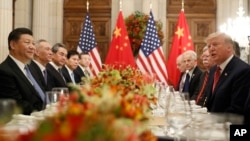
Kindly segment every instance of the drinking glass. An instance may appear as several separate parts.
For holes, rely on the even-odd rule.
[[[188,93],[184,93],[174,92],[173,93],[169,93],[167,104],[168,102],[168,105],[166,111],[166,116],[167,122],[175,131],[175,138],[174,136],[175,141],[179,141],[181,137],[183,129],[188,126],[191,121],[191,108],[189,100],[189,96]]]
[[[158,102],[157,100],[159,108],[163,109],[164,111],[166,107],[166,97],[167,95],[166,90],[166,86],[164,84],[160,84],[159,86],[158,95]]]
[[[53,103],[56,103],[60,101],[61,95],[59,92],[55,91],[47,91],[46,94],[47,105],[53,105]]]
[[[69,96],[69,89],[66,87],[54,87],[56,88],[52,88],[53,93],[54,92],[56,92],[62,95],[61,96],[60,98],[62,98],[60,100],[64,101],[68,100]]]
[[[12,119],[12,115],[14,114],[17,109],[16,105],[16,101],[13,99],[0,99],[0,125],[2,125],[8,122]]]

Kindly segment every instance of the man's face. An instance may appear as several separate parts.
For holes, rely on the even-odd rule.
[[[74,70],[78,67],[79,63],[79,57],[77,53],[76,55],[72,55],[68,60],[67,58],[66,65],[72,70]]]
[[[220,36],[213,38],[209,40],[208,39],[207,45],[209,49],[209,54],[210,52],[211,59],[214,63],[219,65],[225,61],[228,57],[232,49],[229,44],[225,43],[224,38]]]
[[[82,54],[80,60],[79,61],[80,65],[84,67],[88,67],[90,64],[91,59],[89,55],[87,54]]]
[[[185,66],[186,70],[190,70],[193,69],[197,62],[194,58],[191,58],[193,57],[189,54],[185,54],[184,56],[183,54],[183,59]]]
[[[19,60],[24,63],[26,63],[33,58],[34,52],[35,51],[34,40],[32,36],[28,34],[23,34],[19,37],[21,38],[17,41],[12,41],[10,42],[11,48],[11,55],[12,55]]]
[[[177,67],[180,71],[181,72],[185,72],[186,68],[185,70],[185,64],[182,59],[178,59],[180,60],[177,60]]]
[[[65,48],[59,47],[57,52],[55,53],[53,53],[52,57],[52,61],[57,65],[60,67],[62,67],[66,62],[67,50]]]
[[[39,59],[40,60],[44,63],[47,63],[51,61],[52,57],[52,52],[51,48],[52,48],[50,44],[47,42],[40,42],[37,48],[36,49],[35,55],[36,53],[36,55]]]
[[[210,69],[214,64],[211,59],[209,52],[209,50],[205,50],[207,51],[204,51],[201,57],[202,59],[203,64],[206,69]]]

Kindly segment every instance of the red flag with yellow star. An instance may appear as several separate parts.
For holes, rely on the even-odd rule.
[[[125,68],[126,66],[130,66],[135,67],[135,60],[133,56],[131,47],[126,28],[123,17],[122,13],[120,10],[118,17],[115,29],[113,33],[113,35],[109,50],[105,62],[105,64],[110,65],[114,65],[114,67]]]
[[[172,42],[172,45],[170,49],[170,53],[167,62],[168,80],[175,88],[177,87],[179,79],[180,79],[180,71],[177,69],[176,60],[178,56],[187,50],[194,50],[194,48],[192,40],[186,20],[184,13],[184,9],[182,9],[179,15],[179,17],[177,23],[176,28]]]

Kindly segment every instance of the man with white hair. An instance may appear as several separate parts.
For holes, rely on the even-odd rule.
[[[199,83],[202,72],[198,66],[197,65],[197,55],[194,51],[190,50],[189,50],[183,53],[183,60],[185,64],[186,74],[186,78],[182,92],[188,92],[191,99],[196,90],[197,91],[198,91],[198,87],[197,87]]]

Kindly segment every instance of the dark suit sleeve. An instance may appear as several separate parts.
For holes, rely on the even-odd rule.
[[[236,113],[241,114],[243,113],[243,108],[248,97],[250,85],[250,70],[248,69],[243,71],[242,72],[238,74],[240,75],[235,76],[234,80],[235,80],[233,85],[232,86],[232,95],[231,100],[232,98],[229,108],[226,109],[226,112],[232,113]]]
[[[244,124],[248,124],[246,125],[250,126],[250,89],[249,87],[249,91],[247,100],[244,107]]]

